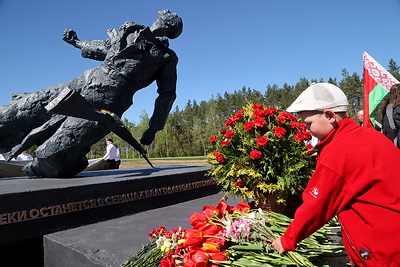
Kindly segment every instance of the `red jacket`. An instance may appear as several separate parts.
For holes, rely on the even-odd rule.
[[[342,228],[343,243],[352,263],[358,266],[400,266],[400,150],[386,137],[376,130],[360,126],[351,119],[347,118],[340,121],[337,127],[317,146],[321,151],[317,164],[316,169],[303,193],[303,203],[296,212],[294,219],[282,237],[281,241],[285,250],[294,250],[297,243],[310,235],[321,227],[336,215],[338,215]]]

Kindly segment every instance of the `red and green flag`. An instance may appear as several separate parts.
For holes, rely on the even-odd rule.
[[[390,88],[395,84],[400,82],[395,78],[384,68],[369,55],[368,53],[364,52],[363,55],[364,69],[363,73],[364,83],[364,112],[363,125],[369,127],[373,127],[375,124],[375,119],[374,112],[376,108],[385,96],[390,92]]]

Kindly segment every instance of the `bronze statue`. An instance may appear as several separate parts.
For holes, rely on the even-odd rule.
[[[156,81],[159,95],[155,101],[153,114],[150,120],[149,127],[143,134],[140,141],[143,145],[149,145],[154,139],[156,132],[163,129],[168,115],[176,96],[176,82],[177,78],[176,67],[178,60],[177,56],[169,47],[168,39],[178,38],[183,28],[181,17],[167,10],[158,12],[158,18],[150,28],[130,21],[126,22],[118,29],[107,30],[108,40],[81,41],[73,30],[65,30],[63,40],[81,50],[83,57],[103,61],[100,66],[86,71],[80,76],[68,82],[49,87],[33,93],[13,94],[10,105],[0,107],[0,152],[8,160],[34,145],[38,145],[33,161],[24,167],[24,171],[28,176],[47,177],[72,177],[83,170],[88,164],[86,156],[91,146],[117,127],[88,115],[91,108],[102,114],[112,114],[118,118],[132,105],[132,96],[139,90]],[[131,137],[124,135],[133,142]]]

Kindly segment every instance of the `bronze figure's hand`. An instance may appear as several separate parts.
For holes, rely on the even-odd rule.
[[[68,43],[74,45],[77,43],[75,42],[79,40],[75,31],[71,29],[66,29],[63,34],[63,38],[62,39]]]

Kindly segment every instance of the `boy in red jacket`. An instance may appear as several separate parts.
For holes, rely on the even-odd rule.
[[[297,244],[320,228],[337,214],[342,227],[342,239],[351,262],[355,266],[400,266],[400,174],[399,170],[400,162],[400,150],[387,138],[377,131],[371,128],[362,127],[345,115],[348,103],[345,94],[336,86],[326,83],[318,83],[310,86],[297,98],[287,110],[289,112],[296,112],[306,125],[311,133],[321,141],[316,146],[320,153],[316,168],[303,194],[303,203],[296,212],[293,221],[289,226],[284,235],[275,240],[271,245],[280,253],[289,250],[295,250]]]

